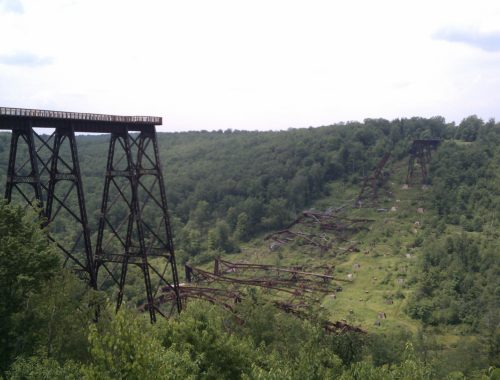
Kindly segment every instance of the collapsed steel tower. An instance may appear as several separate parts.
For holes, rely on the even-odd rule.
[[[181,309],[181,297],[175,297],[175,302],[166,309],[158,299],[160,288],[168,288],[178,296],[179,284],[163,177],[161,169],[156,131],[156,125],[162,125],[162,118],[146,116],[122,116],[0,107],[0,130],[12,130],[5,194],[7,201],[17,200],[39,207],[40,213],[49,229],[65,215],[64,222],[71,222],[71,231],[77,230],[77,235],[54,239],[49,233],[49,238],[54,241],[64,254],[64,266],[80,274],[95,290],[117,286],[116,305],[118,309],[122,302],[128,273],[131,266],[138,267],[144,280],[146,306],[154,323],[157,314],[166,315]],[[110,138],[95,251],[93,251],[81,175],[75,132],[92,133],[110,133]],[[49,137],[36,133],[35,128],[46,128],[52,131]],[[143,215],[154,216],[154,220],[147,220]]]

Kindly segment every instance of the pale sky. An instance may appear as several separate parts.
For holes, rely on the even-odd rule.
[[[476,114],[486,120],[490,118],[500,119],[500,1],[422,0],[369,1],[217,0],[136,1],[122,0],[0,0],[0,105],[4,106],[125,115],[150,115],[164,117],[163,131],[208,130],[221,129],[274,130],[322,125],[368,118],[428,117],[438,115],[458,123],[466,116]]]

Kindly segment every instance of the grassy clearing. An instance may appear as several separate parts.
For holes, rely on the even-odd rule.
[[[381,332],[390,331],[401,327],[415,333],[421,328],[421,323],[408,317],[405,310],[409,297],[415,290],[415,280],[423,237],[423,231],[427,227],[431,206],[427,189],[417,185],[407,188],[403,186],[406,174],[406,162],[397,162],[389,166],[392,172],[384,191],[380,192],[379,204],[375,207],[357,208],[352,207],[359,192],[359,184],[349,184],[335,181],[329,185],[329,196],[319,200],[312,205],[311,209],[322,210],[348,205],[342,211],[344,217],[374,219],[368,230],[359,232],[351,236],[350,240],[358,242],[359,251],[335,256],[333,252],[320,253],[317,249],[297,243],[288,244],[275,251],[270,251],[263,235],[243,245],[240,253],[227,255],[226,260],[286,266],[302,265],[312,269],[327,265],[335,266],[335,274],[343,291],[327,295],[322,299],[321,304],[332,321],[345,320],[370,332]],[[459,338],[459,332],[454,329],[436,330],[432,332],[437,342],[444,347],[453,347]],[[204,265],[205,269],[212,269],[212,263]],[[346,281],[351,273],[352,280]]]

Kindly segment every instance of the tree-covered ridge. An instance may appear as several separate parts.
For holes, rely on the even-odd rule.
[[[260,232],[280,228],[311,203],[325,194],[325,185],[333,180],[356,181],[368,174],[385,152],[392,151],[395,158],[403,158],[414,138],[451,138],[457,131],[440,116],[428,119],[416,118],[389,121],[382,119],[367,119],[363,122],[341,123],[324,127],[271,132],[220,131],[214,132],[158,133],[161,158],[177,245],[188,257],[212,250],[229,252],[237,249],[237,243],[248,239]],[[78,136],[78,148],[91,230],[96,231],[101,199],[109,136]],[[0,187],[4,187],[9,145],[9,134],[0,134]],[[67,225],[60,219],[52,228],[70,236]],[[156,215],[145,215],[147,219]]]
[[[486,319],[496,315],[496,325],[500,322],[498,316],[500,300],[499,284],[500,266],[498,262],[498,243],[490,241],[484,241],[464,235],[452,235],[444,239],[434,242],[429,239],[424,247],[422,261],[422,270],[419,280],[419,286],[409,312],[413,316],[431,325],[468,323],[477,331],[483,324],[487,323]]]
[[[499,189],[500,181],[499,150],[500,132],[498,126],[491,122],[485,124],[477,118],[471,118],[457,129],[454,136],[468,141],[456,139],[442,145],[433,158],[431,166],[432,186],[430,192],[432,215],[428,220],[431,226],[424,238],[417,288],[409,304],[408,314],[430,326],[445,326],[456,325],[469,326],[465,330],[481,335],[491,361],[498,364],[500,348],[500,294],[499,225],[500,198]]]
[[[203,254],[218,255],[248,247],[244,242],[251,240],[252,247],[262,245],[260,233],[278,229],[315,201],[344,185],[354,189],[384,153],[390,150],[399,172],[405,172],[408,148],[414,138],[438,137],[446,140],[433,155],[430,171],[432,186],[420,192],[415,188],[418,199],[409,197],[415,210],[424,200],[428,208],[418,217],[422,225],[409,244],[395,236],[404,229],[397,223],[415,222],[414,216],[371,212],[381,221],[393,216],[393,223],[372,232],[366,245],[398,241],[389,255],[404,257],[405,251],[415,256],[417,275],[408,274],[407,283],[414,287],[405,312],[422,323],[417,331],[401,329],[375,331],[366,336],[346,334],[327,337],[315,322],[303,322],[278,312],[257,293],[251,291],[237,310],[242,321],[223,311],[203,303],[193,303],[181,317],[152,326],[134,310],[136,278],[129,275],[129,307],[117,315],[102,295],[91,292],[70,274],[59,271],[57,263],[45,267],[46,277],[35,277],[37,286],[16,294],[11,312],[5,314],[1,339],[9,342],[8,354],[2,357],[3,375],[14,378],[268,378],[415,379],[496,378],[500,361],[499,305],[498,214],[498,163],[500,126],[471,116],[459,125],[445,124],[443,119],[375,120],[285,132],[248,132],[230,131],[159,134],[169,204],[173,217],[177,251],[181,259],[200,260]],[[100,204],[108,137],[104,136],[79,136],[79,148],[88,208],[93,224],[97,219]],[[453,351],[434,342],[435,335],[447,329],[457,329],[463,336]],[[0,134],[0,179],[4,185],[9,141],[7,134]],[[9,215],[17,214],[24,218],[20,209],[3,206],[0,213],[0,225],[10,226]],[[53,228],[53,232],[68,235],[67,227],[62,219]],[[32,243],[17,236],[14,229],[6,227],[13,240],[20,238],[28,248]],[[12,252],[1,250],[13,245],[1,244],[0,254],[10,259]],[[20,271],[37,273],[40,268],[19,266]],[[94,323],[96,305],[101,309],[100,323]],[[1,271],[18,264],[0,261]],[[393,178],[395,188],[400,187],[405,179]],[[44,245],[40,251],[53,256],[51,248]],[[38,226],[27,223],[27,231],[38,231]],[[23,273],[15,278],[25,284]]]

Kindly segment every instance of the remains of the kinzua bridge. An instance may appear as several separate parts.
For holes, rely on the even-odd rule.
[[[137,266],[143,274],[146,296],[146,305],[153,323],[156,319],[156,314],[167,315],[181,308],[178,278],[164,183],[161,169],[156,131],[156,125],[162,125],[162,117],[138,116],[121,116],[0,107],[0,130],[12,131],[5,195],[8,201],[16,199],[39,207],[47,225],[52,224],[62,213],[66,215],[65,221],[71,220],[78,233],[75,239],[66,243],[61,239],[53,239],[65,255],[65,265],[81,274],[94,289],[117,285],[117,308],[121,306],[129,266]],[[95,251],[92,246],[78,155],[75,132],[94,133],[110,133],[110,138],[106,169],[103,181],[103,193]],[[166,306],[157,300],[158,290],[167,286],[176,296],[171,304]],[[148,213],[148,209],[161,213],[161,220],[153,225],[141,215]],[[119,221],[111,212],[118,209],[127,211]],[[39,135],[35,128],[50,129],[51,135]]]

